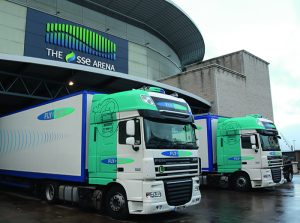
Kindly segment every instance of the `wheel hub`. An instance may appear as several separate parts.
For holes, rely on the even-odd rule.
[[[49,185],[47,188],[46,192],[46,196],[49,201],[53,200],[54,199],[54,195],[55,191],[54,190],[54,186],[53,185]]]
[[[246,185],[246,179],[244,178],[239,178],[238,177],[237,182],[238,187],[242,188],[243,187]]]
[[[110,206],[113,211],[117,212],[121,210],[125,205],[125,199],[122,194],[117,194],[113,196],[110,200]]]

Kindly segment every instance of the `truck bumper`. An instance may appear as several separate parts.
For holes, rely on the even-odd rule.
[[[192,190],[193,189],[191,198],[189,202],[182,205],[176,206],[170,206],[167,202],[166,196],[165,194],[164,185],[163,181],[146,182],[148,181],[143,182],[143,201],[128,201],[129,214],[153,214],[174,211],[179,211],[183,210],[188,207],[194,205],[199,204],[201,200],[201,194],[199,188],[199,178],[195,177],[193,180]],[[159,197],[146,197],[146,193],[151,193],[151,192],[162,195]]]
[[[252,188],[258,188],[271,187],[278,186],[284,183],[284,180],[283,173],[281,173],[281,178],[280,182],[276,183],[273,181],[271,171],[270,169],[261,169],[261,179],[259,180],[251,180]]]

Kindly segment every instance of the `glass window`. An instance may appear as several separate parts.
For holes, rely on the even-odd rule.
[[[241,136],[241,140],[242,148],[245,149],[252,149],[252,143],[251,145],[250,135],[243,135]]]
[[[194,129],[191,124],[182,124],[164,123],[160,121],[155,121],[144,119],[145,137],[145,141],[147,149],[197,149],[195,134]]]
[[[119,124],[119,144],[126,144],[126,138],[131,137],[126,134],[126,125],[127,121],[121,121]],[[135,119],[135,133],[134,137],[135,141],[135,145],[139,145],[141,144],[141,140],[140,125],[140,121],[139,119]]]
[[[266,135],[260,134],[260,135],[261,144],[263,151],[280,151],[280,148],[277,137],[276,135]]]

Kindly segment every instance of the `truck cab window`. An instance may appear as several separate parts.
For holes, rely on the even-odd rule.
[[[124,121],[121,121],[119,124],[119,133],[118,131],[119,139],[119,144],[126,144],[126,138],[131,137],[126,134],[126,124],[128,120]],[[139,119],[135,119],[135,136],[134,134],[135,141],[135,145],[140,145],[141,143],[141,138],[140,125],[140,121]]]
[[[251,144],[250,135],[242,135],[241,138],[241,144],[243,149],[250,149],[252,148]]]

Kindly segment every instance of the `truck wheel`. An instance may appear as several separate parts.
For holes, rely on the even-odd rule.
[[[58,186],[56,184],[52,183],[47,183],[49,184],[46,184],[44,192],[45,194],[45,198],[48,203],[53,204],[57,202],[58,200]]]
[[[106,199],[105,200],[106,210],[108,215],[115,219],[124,219],[129,215],[127,199],[124,189],[119,186],[112,186],[107,192],[105,197]]]
[[[287,182],[292,182],[293,178],[293,173],[294,172],[290,171],[289,172],[286,179],[287,179]]]
[[[251,183],[249,178],[246,174],[242,173],[237,174],[234,178],[233,187],[234,185],[235,190],[240,191],[249,191],[251,188]]]

